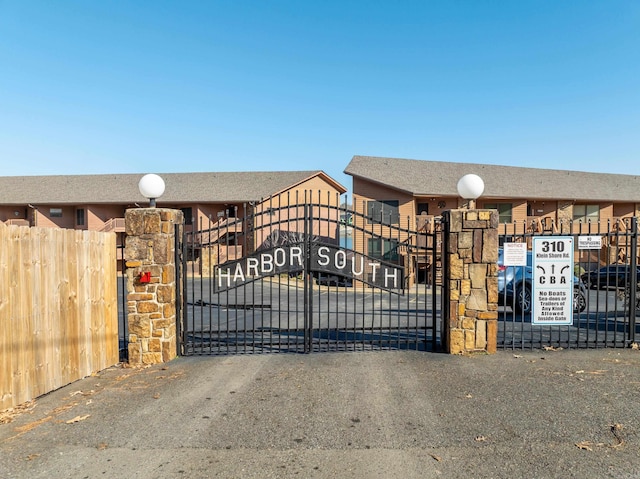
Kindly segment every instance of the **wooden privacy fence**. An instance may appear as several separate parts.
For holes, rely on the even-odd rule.
[[[118,363],[118,334],[116,260],[116,238],[115,233],[15,226],[6,226],[0,223],[0,410],[15,406]]]

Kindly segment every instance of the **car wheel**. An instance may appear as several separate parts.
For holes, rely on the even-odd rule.
[[[517,313],[522,313],[527,314],[531,313],[532,303],[532,294],[530,285],[524,284],[519,286],[516,292],[515,308]]]
[[[583,292],[578,289],[574,289],[574,312],[582,312],[586,309],[587,299]]]

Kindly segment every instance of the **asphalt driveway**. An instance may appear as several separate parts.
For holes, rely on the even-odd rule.
[[[166,365],[141,369],[113,368],[46,395],[13,415],[1,414],[0,423],[0,478],[289,478],[436,478],[472,478],[640,477],[640,354],[639,350],[603,350],[511,352],[465,357],[419,352],[362,352],[301,355],[286,354],[180,358]]]

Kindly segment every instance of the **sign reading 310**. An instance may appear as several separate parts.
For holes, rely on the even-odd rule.
[[[547,325],[573,325],[573,258],[574,254],[573,237],[542,236],[533,238],[533,289],[532,324]]]

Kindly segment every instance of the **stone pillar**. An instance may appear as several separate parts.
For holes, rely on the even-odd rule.
[[[465,210],[446,211],[443,218],[444,229],[443,252],[444,279],[446,283],[443,312],[442,344],[445,351],[454,354],[478,352],[495,353],[497,346],[498,295],[497,284],[498,238],[498,212],[494,210]]]
[[[175,243],[175,224],[183,225],[183,213],[178,210],[159,208],[128,209],[125,214],[126,238],[125,249],[129,337],[128,351],[130,365],[152,364],[166,362],[176,357],[177,353],[176,322],[176,290],[179,286],[176,282]]]

